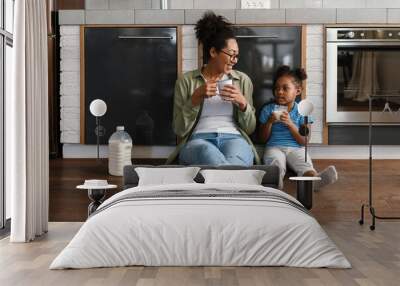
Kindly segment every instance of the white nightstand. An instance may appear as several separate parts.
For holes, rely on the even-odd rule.
[[[86,185],[79,185],[75,188],[80,189],[86,189],[88,192],[88,196],[92,202],[89,204],[88,209],[88,217],[98,208],[103,201],[107,189],[112,189],[117,188],[117,185],[113,185],[110,184],[102,186]]]
[[[312,208],[313,190],[313,182],[321,180],[321,178],[319,177],[306,177],[302,176],[304,177],[290,177],[289,179],[297,182],[297,200],[301,202],[306,208],[310,210]]]

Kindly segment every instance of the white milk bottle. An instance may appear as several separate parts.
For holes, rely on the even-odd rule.
[[[109,140],[109,148],[108,152],[109,156],[108,160],[109,174],[116,176],[123,176],[123,167],[126,165],[131,165],[132,140],[129,134],[124,130],[124,126],[117,126],[115,131],[111,136]]]

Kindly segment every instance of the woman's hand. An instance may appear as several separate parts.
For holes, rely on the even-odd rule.
[[[228,84],[226,84],[220,93],[220,97],[221,96],[223,100],[229,101],[237,105],[241,111],[245,111],[247,107],[247,101],[246,99],[241,92],[236,86]]]
[[[202,85],[196,89],[195,90],[192,96],[192,105],[195,106],[199,105],[202,102],[204,98],[208,98],[212,97],[216,95],[217,88],[217,84],[216,81],[209,81]]]

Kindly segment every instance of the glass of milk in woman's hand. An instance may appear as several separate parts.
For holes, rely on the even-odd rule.
[[[278,122],[279,121],[280,121],[282,115],[285,110],[287,112],[288,109],[287,106],[283,105],[275,105],[274,109],[273,114]]]
[[[217,86],[218,88],[217,95],[219,95],[224,99],[222,95],[221,94],[222,91],[225,85],[230,84],[228,85],[232,85],[232,79],[227,79],[223,80],[217,81]]]

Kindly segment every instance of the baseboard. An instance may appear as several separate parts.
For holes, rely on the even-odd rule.
[[[312,144],[307,148],[312,158],[317,159],[369,159],[369,146],[349,145],[328,145]],[[132,158],[167,158],[174,149],[174,146],[133,146]],[[67,144],[63,144],[63,158],[97,158],[97,145]],[[372,153],[374,159],[400,159],[400,146],[388,145],[381,145],[379,146],[373,146]],[[108,158],[108,145],[100,145],[100,158]],[[258,153],[262,155],[263,151],[263,146],[257,146]]]

